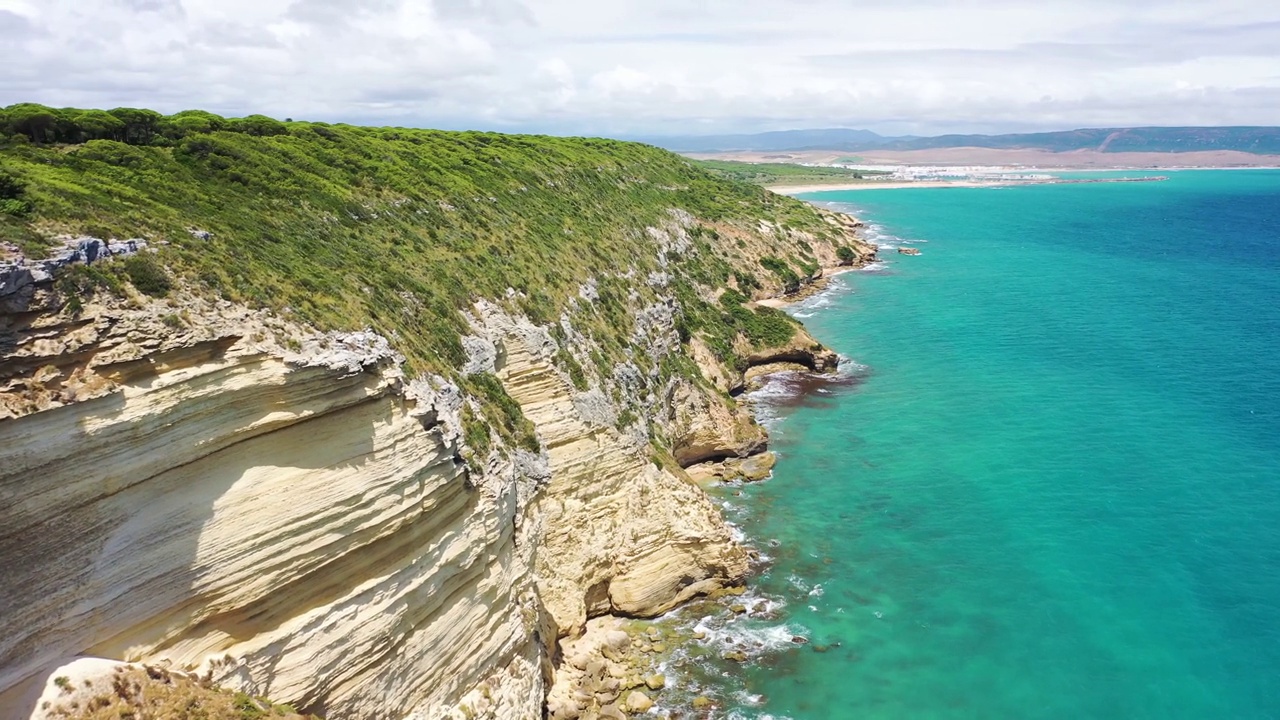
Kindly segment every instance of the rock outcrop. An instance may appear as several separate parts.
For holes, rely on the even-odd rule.
[[[651,462],[648,445],[604,422],[580,411],[586,400],[575,402],[575,389],[551,364],[556,348],[550,337],[529,323],[510,318],[491,307],[481,307],[478,329],[497,350],[494,370],[538,430],[549,460],[550,482],[536,500],[532,512],[546,525],[535,564],[542,600],[562,635],[580,634],[588,618],[607,613],[638,616],[655,616],[699,593],[705,593],[742,578],[748,569],[745,553],[732,540],[727,527],[706,495],[686,477]]]
[[[732,457],[742,458],[760,452],[767,446],[767,435],[746,409],[721,396],[700,392],[693,387],[681,386],[674,403],[675,412],[670,434],[673,439],[673,454],[678,463],[684,466]]]
[[[747,367],[737,388],[739,389],[748,381],[761,375],[784,370],[806,370],[816,372],[828,372],[836,369],[839,363],[839,355],[818,342],[806,330],[798,329],[787,343],[778,346],[762,348],[750,347],[744,343],[740,344],[740,354],[745,360]]]
[[[37,284],[50,281],[55,273],[74,264],[89,264],[112,257],[121,257],[135,254],[146,249],[148,244],[145,239],[137,238],[120,241],[113,241],[87,237],[63,238],[62,249],[46,259],[30,262],[19,255],[12,261],[0,262],[0,312],[16,312],[33,298]]]

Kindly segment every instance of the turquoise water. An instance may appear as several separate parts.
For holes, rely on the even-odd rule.
[[[1280,718],[1280,171],[1174,172],[1168,182],[983,189],[925,189],[820,193],[809,200],[845,204],[886,234],[918,242],[919,258],[887,253],[883,271],[843,274],[831,293],[796,309],[816,336],[864,367],[796,398],[798,378],[776,380],[759,399],[783,461],[769,483],[719,491],[742,530],[770,557],[747,602],[781,605],[754,618],[707,621],[718,639],[754,650],[746,665],[704,658],[689,682],[721,703],[716,716],[819,718]]]

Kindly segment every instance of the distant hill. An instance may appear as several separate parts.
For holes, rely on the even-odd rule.
[[[823,150],[854,151],[877,150],[918,150],[963,147],[975,147],[999,149],[1032,149],[1062,152],[1089,150],[1104,152],[1158,152],[1237,151],[1258,154],[1280,154],[1280,127],[1140,127],[1136,128],[1104,128],[1038,133],[991,135],[945,135],[933,137],[885,137],[869,131],[832,129],[771,132],[752,135],[688,136],[644,139],[643,141],[678,152],[778,151]]]
[[[817,129],[813,130],[791,130],[749,134],[637,137],[632,139],[676,152],[769,151],[777,150],[866,148],[875,147],[890,140],[908,140],[913,138],[887,138],[867,130],[839,129]]]

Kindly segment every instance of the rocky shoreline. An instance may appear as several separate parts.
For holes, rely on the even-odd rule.
[[[804,634],[776,633],[767,641],[752,637],[750,631],[734,631],[733,624],[739,620],[767,622],[778,618],[775,601],[749,595],[746,581],[693,600],[655,619],[625,618],[612,615],[591,619],[581,636],[561,643],[561,659],[555,684],[548,695],[545,716],[551,720],[623,720],[642,715],[674,720],[685,718],[703,720],[721,716],[722,701],[706,693],[695,683],[687,682],[688,669],[709,659],[736,664],[749,663],[765,653],[807,645],[812,652],[827,652],[828,646],[812,645]],[[778,460],[776,453],[765,449],[753,454],[691,465],[684,469],[693,480],[706,489],[718,486],[736,487],[769,479]],[[744,373],[745,390],[759,390],[773,376],[785,373],[804,373],[815,379],[832,375],[838,370],[838,361],[833,360],[816,368],[792,362],[772,362],[750,368]],[[830,278],[861,266],[838,268],[815,279],[800,292],[776,301],[783,307],[831,291]],[[746,580],[762,571],[769,559],[749,544],[744,544],[752,566]],[[754,403],[738,400],[739,405],[755,415]]]

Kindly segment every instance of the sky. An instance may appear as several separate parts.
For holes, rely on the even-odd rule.
[[[21,101],[80,107],[147,106],[167,113],[196,107],[234,116],[260,112],[278,118],[615,136],[718,133],[829,127],[867,128],[882,133],[1000,132],[1140,125],[1280,125],[1280,3],[1273,0],[1034,0],[265,0],[0,0],[0,106]]]

